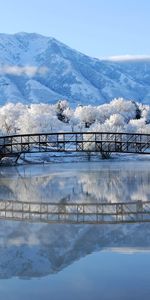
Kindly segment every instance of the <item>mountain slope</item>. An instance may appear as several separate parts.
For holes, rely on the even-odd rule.
[[[150,60],[124,61],[117,62],[106,60],[100,60],[86,56],[72,49],[53,38],[46,37],[36,34],[20,33],[12,35],[0,34],[0,103],[2,104],[9,101],[14,102],[20,101],[26,103],[35,103],[42,102],[53,103],[60,99],[68,99],[73,104],[81,103],[99,104],[110,100],[115,97],[123,97],[149,103],[150,89],[149,83],[150,79]]]

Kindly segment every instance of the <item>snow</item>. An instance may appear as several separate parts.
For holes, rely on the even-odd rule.
[[[72,49],[53,38],[33,33],[19,33],[14,35],[0,34],[0,79],[5,76],[9,83],[10,87],[5,94],[3,85],[0,84],[0,103],[5,103],[9,101],[27,103],[31,102],[36,103],[44,102],[47,103],[53,103],[60,99],[67,99],[73,107],[75,103],[90,104],[97,105],[101,103],[108,102],[113,98],[122,97],[136,100],[145,103],[149,103],[150,90],[149,85],[150,62],[149,57],[145,56],[141,60],[140,57],[136,59],[132,58],[125,59],[100,60],[92,58]],[[30,94],[26,89],[26,83],[32,78],[41,88],[41,93],[32,92],[32,85]],[[43,91],[44,97],[41,96]]]
[[[19,133],[41,133],[76,131],[117,132],[145,133],[150,134],[150,105],[142,105],[137,102],[121,98],[113,99],[110,103],[97,106],[87,105],[88,106],[79,105],[73,109],[69,107],[69,103],[65,100],[60,100],[55,104],[51,105],[42,103],[38,104],[25,105],[20,103],[12,104],[14,103],[9,103],[0,107],[0,129],[1,135],[7,135]],[[31,79],[26,87],[29,91],[31,99],[34,93],[39,91],[41,86]],[[32,89],[29,88],[31,84]]]

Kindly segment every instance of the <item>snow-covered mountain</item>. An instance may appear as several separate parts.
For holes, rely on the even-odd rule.
[[[8,102],[38,103],[39,102],[53,103],[60,99],[68,99],[73,106],[78,103],[87,104],[99,104],[110,100],[115,97],[123,97],[140,101],[144,103],[149,103],[150,91],[150,60],[146,59],[131,60],[121,61],[101,60],[89,57],[74,50],[53,38],[49,37],[45,37],[37,34],[21,33],[12,35],[4,34],[0,34],[0,104]]]

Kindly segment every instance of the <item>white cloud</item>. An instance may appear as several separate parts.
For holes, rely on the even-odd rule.
[[[32,77],[39,74],[40,75],[44,74],[48,71],[47,67],[41,66],[43,67],[29,66],[23,66],[7,65],[2,65],[4,66],[0,66],[0,72],[1,74],[21,76],[22,75],[26,75],[30,77]]]
[[[105,59],[105,60],[117,62],[122,61],[139,61],[150,60],[150,55],[120,55],[116,56],[111,56],[103,59]]]

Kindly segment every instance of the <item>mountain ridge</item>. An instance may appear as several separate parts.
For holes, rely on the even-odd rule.
[[[54,103],[60,99],[68,99],[71,105],[84,104],[89,104],[98,105],[109,101],[114,98],[121,97],[145,103],[149,103],[150,91],[150,60],[136,60],[116,61],[104,59],[92,58],[73,49],[52,37],[45,37],[39,34],[33,33],[27,33],[21,32],[13,35],[9,34],[0,34],[0,105],[9,102],[36,103],[44,102],[45,103]]]

